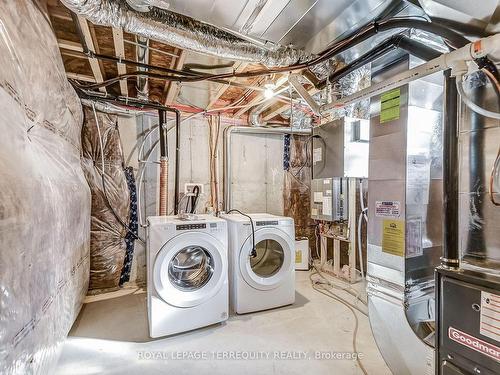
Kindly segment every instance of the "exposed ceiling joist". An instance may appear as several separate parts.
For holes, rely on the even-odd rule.
[[[249,103],[248,101],[248,105],[256,105],[263,100],[264,96],[262,93],[260,93],[254,97]],[[280,88],[283,84],[287,82],[287,77],[288,76],[284,75],[277,80],[275,84],[276,88]],[[234,115],[235,117],[239,117],[240,116],[250,109],[252,107],[245,107],[237,111]],[[280,99],[276,98],[273,98],[268,101],[269,104],[265,106],[267,107],[271,105],[276,101]]]
[[[113,39],[115,52],[115,56],[118,58],[123,59],[125,58],[125,52],[124,43],[123,32],[121,28],[112,28],[113,35]],[[128,89],[126,80],[120,80],[119,84],[120,86],[120,91],[123,96],[128,96]],[[122,75],[127,73],[125,64],[117,63],[118,75]]]
[[[80,43],[67,40],[58,40],[58,44],[61,49],[64,49],[72,51],[83,52],[83,49]]]
[[[165,95],[165,102],[164,100],[165,105],[170,105],[174,103],[178,95],[181,86],[179,82],[166,82],[164,91]],[[176,54],[179,56],[173,61],[175,61],[174,65],[174,69],[178,70],[182,70],[187,54],[185,50],[180,51],[176,50]]]
[[[240,116],[247,111],[253,106],[260,102],[263,99],[261,95],[256,95],[253,99],[246,103],[245,102],[245,107],[242,108],[237,111],[234,115],[235,117],[239,117]]]
[[[206,108],[207,110],[212,108],[220,98],[226,91],[230,86],[231,85],[221,84],[218,89],[216,93],[212,96],[210,101]],[[237,67],[235,68],[235,72],[238,73],[243,71],[249,64],[250,63],[244,62],[239,62]],[[229,80],[232,82],[236,79],[234,77]]]
[[[70,72],[66,72],[66,75],[68,79],[72,79],[87,82],[94,83],[96,82],[94,77],[82,74]]]
[[[71,15],[67,12],[66,8],[58,6],[50,6],[49,4],[48,9],[49,12],[52,17],[67,21],[72,21]]]
[[[89,49],[94,52],[96,51],[94,43],[88,23],[86,19],[81,16],[78,16],[78,21],[80,25],[86,44]],[[103,77],[100,66],[99,62],[96,58],[88,58],[91,68],[91,69],[97,83],[103,82]],[[106,92],[106,89],[102,87],[98,89],[103,92]]]
[[[282,104],[277,107],[269,112],[263,115],[263,119],[264,121],[268,121],[290,108],[290,104],[286,104]],[[312,88],[308,90],[308,94],[312,95],[316,94],[319,90],[315,88]]]

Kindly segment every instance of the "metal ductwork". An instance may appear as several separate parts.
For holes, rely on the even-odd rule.
[[[442,214],[443,169],[442,144],[442,75],[438,73],[371,97],[370,139],[369,178],[370,193],[369,198],[367,286],[370,325],[381,353],[392,372],[399,375],[434,374],[434,272],[439,263],[442,252],[443,219]],[[372,85],[384,82],[401,72],[408,71],[418,60],[399,51],[395,51],[376,62],[372,68]],[[387,109],[380,103],[387,102],[389,96],[393,107]]]
[[[120,28],[127,32],[146,38],[150,38],[176,47],[231,60],[240,60],[263,64],[269,67],[285,66],[312,59],[313,55],[308,55],[304,51],[287,46],[272,45],[264,47],[244,40],[230,33],[208,24],[197,21],[189,17],[151,6],[148,11],[141,12],[133,8],[124,0],[62,0],[63,4],[76,13],[86,18],[95,24]]]

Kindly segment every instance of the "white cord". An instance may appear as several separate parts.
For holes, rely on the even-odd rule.
[[[360,296],[360,292],[354,289],[351,285],[344,281],[340,279],[335,279],[337,280],[345,285],[346,286],[339,285],[328,279],[320,270],[315,264],[312,264],[313,268],[316,272],[322,279],[323,280],[322,284],[326,284],[336,289],[344,291],[350,294],[362,303],[362,304],[366,306],[367,302],[363,300]]]
[[[357,234],[357,241],[358,253],[362,279],[365,279],[364,272],[364,266],[362,250],[361,233],[362,219],[363,221],[363,217],[367,223],[368,222],[367,215],[366,216],[367,207],[364,206],[363,182],[364,181],[360,180],[359,185],[359,197],[361,208],[361,212],[358,219]]]
[[[314,271],[309,276],[313,289],[336,301],[341,303],[350,310],[354,318],[355,322],[352,339],[353,351],[357,353],[357,344],[356,342],[359,325],[358,317],[354,309],[355,309],[367,316],[367,314],[356,306],[351,304],[346,300],[336,294],[332,291],[328,289],[318,287],[317,282],[313,279]],[[367,371],[360,360],[359,356],[357,356],[356,361],[364,375],[368,375]],[[321,276],[321,275],[315,267],[316,272]]]
[[[100,147],[101,153],[100,151],[101,157],[101,174],[104,174],[104,171],[105,167],[103,141],[101,132],[97,115],[95,107],[95,103],[94,102],[92,103],[93,113],[95,118],[96,124],[96,126],[98,133]]]
[[[462,80],[464,75],[460,75],[456,77],[456,86],[462,100],[471,110],[483,116],[495,119],[500,119],[500,113],[487,110],[474,103],[466,94],[463,88],[463,84]]]
[[[148,225],[144,223],[142,221],[142,213],[141,209],[142,205],[142,198],[141,191],[144,174],[146,170],[146,166],[149,162],[150,157],[153,153],[154,148],[156,147],[159,142],[159,138],[153,145],[151,149],[146,158],[146,162],[145,163],[140,165],[139,167],[137,185],[137,202],[138,220],[141,227],[145,227]]]
[[[358,253],[360,266],[360,271],[362,279],[364,279],[365,278],[364,273],[364,267],[362,249],[362,241],[361,243],[362,237],[361,239],[362,230],[361,232],[362,223],[364,215],[364,211],[363,210],[360,214],[358,219],[357,236]]]

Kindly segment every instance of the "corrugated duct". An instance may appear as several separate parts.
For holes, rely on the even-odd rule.
[[[195,20],[189,17],[174,13],[160,8],[152,7],[147,12],[140,12],[131,7],[125,0],[62,0],[62,3],[76,13],[86,18],[95,24],[106,26],[121,27],[125,31],[181,48],[222,58],[233,60],[240,60],[264,64],[268,67],[286,66],[312,59],[313,55],[308,55],[302,50],[286,46],[272,45],[268,48],[254,44],[213,26]]]

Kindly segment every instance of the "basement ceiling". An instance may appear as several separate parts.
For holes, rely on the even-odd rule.
[[[344,33],[374,18],[395,2],[391,0],[256,0],[136,0],[127,0],[129,4],[138,9],[146,10],[148,5],[159,7],[173,11],[219,27],[225,28],[238,34],[263,41],[269,41],[281,44],[292,44],[298,47],[305,47],[315,37],[323,32],[327,32],[330,42]]]

